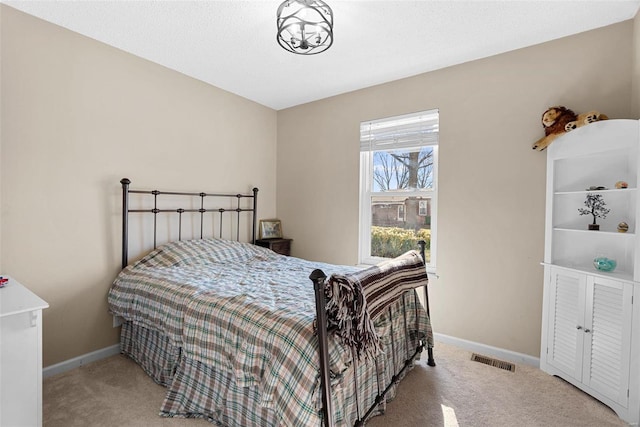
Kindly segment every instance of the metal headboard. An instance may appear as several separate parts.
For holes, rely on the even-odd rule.
[[[257,219],[256,215],[257,209],[257,188],[252,189],[252,194],[224,194],[197,192],[176,192],[152,190],[133,190],[128,188],[131,182],[127,177],[119,181],[122,185],[123,198],[122,203],[122,269],[128,265],[128,218],[130,213],[142,213],[153,214],[153,248],[156,249],[157,229],[157,213],[178,213],[178,240],[182,239],[182,213],[200,213],[200,238],[203,238],[204,218],[204,213],[219,213],[220,237],[222,237],[223,214],[236,212],[236,240],[240,240],[240,213],[245,212],[251,212],[251,219],[252,229],[251,242],[255,244],[256,238]],[[196,209],[188,208],[159,209],[157,202],[160,195],[165,196],[194,196],[200,198],[200,207]],[[152,209],[129,209],[129,197],[131,193],[152,195],[154,204]],[[212,198],[237,199],[236,208],[232,209],[219,208],[209,209],[204,209],[204,201],[206,197]],[[253,208],[241,208],[241,201],[245,198],[253,198]]]

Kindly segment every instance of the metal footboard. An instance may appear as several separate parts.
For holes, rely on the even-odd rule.
[[[320,385],[323,405],[322,412],[323,426],[328,427],[335,427],[330,382],[330,370],[328,350],[328,338],[325,293],[325,284],[326,276],[322,270],[316,269],[311,273],[310,278],[314,285],[316,305],[317,332],[319,345],[318,350],[320,366]],[[383,403],[386,395],[403,376],[405,372],[412,364],[415,359],[427,346],[428,356],[427,365],[436,366],[432,348],[428,346],[425,338],[420,339],[413,354],[405,360],[401,369],[393,375],[382,391],[377,394],[373,403],[361,417],[360,415],[353,426],[357,427],[362,426],[379,405]],[[424,290],[426,312],[430,319],[428,291],[426,284]],[[426,242],[422,241],[418,242],[422,259],[425,260],[425,252]],[[404,311],[405,331],[406,329],[406,305]],[[353,355],[354,367],[357,362],[357,357]],[[416,322],[418,317],[416,312]]]

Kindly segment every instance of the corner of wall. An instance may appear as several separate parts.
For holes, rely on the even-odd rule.
[[[631,86],[632,90],[631,97],[631,113],[633,118],[640,119],[640,10],[636,15],[633,21],[632,59],[632,82]]]
[[[2,175],[1,171],[4,169],[1,167],[2,161],[2,146],[3,148],[2,137],[3,134],[2,129],[2,125],[4,121],[4,113],[3,104],[1,100],[3,99],[2,94],[3,83],[2,76],[2,65],[3,61],[2,55],[3,45],[2,40],[3,34],[2,30],[3,26],[3,11],[5,6],[2,4],[0,4],[0,272],[2,272],[2,210]]]

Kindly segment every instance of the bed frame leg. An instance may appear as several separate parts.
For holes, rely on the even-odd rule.
[[[330,376],[328,348],[327,320],[325,302],[325,293],[324,286],[326,275],[322,270],[316,268],[309,277],[312,281],[314,285],[316,308],[316,325],[319,349],[321,390],[323,407],[323,423],[325,427],[334,427],[330,382]]]
[[[436,364],[433,355],[433,349],[430,347],[427,348],[428,356],[428,360],[427,362],[428,366],[436,366]]]

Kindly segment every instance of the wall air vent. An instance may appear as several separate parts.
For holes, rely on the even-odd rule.
[[[515,364],[499,360],[484,356],[473,353],[471,359],[473,361],[479,362],[487,365],[495,367],[512,372],[515,372]]]

